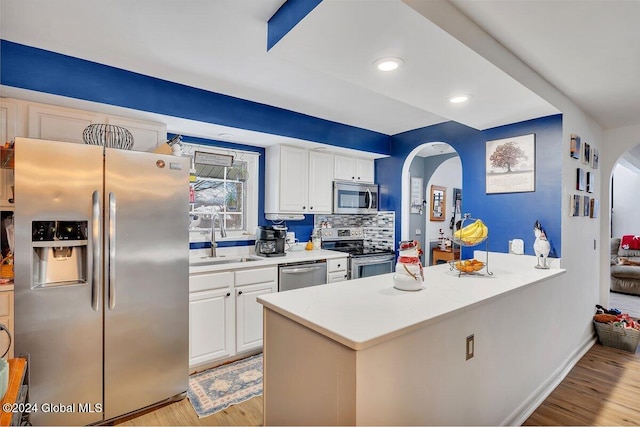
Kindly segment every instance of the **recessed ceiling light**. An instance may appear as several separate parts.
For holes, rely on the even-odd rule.
[[[225,132],[221,133],[219,133],[218,136],[224,138],[229,138],[234,137],[234,134]]]
[[[378,70],[383,71],[391,71],[395,70],[401,66],[404,62],[404,60],[400,58],[396,57],[383,57],[385,58],[380,58],[373,62],[373,64]]]
[[[460,103],[468,101],[470,99],[470,95],[460,95],[458,96],[457,96],[450,98],[450,102],[453,103]]]

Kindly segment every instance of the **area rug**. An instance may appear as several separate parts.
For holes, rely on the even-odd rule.
[[[187,393],[188,398],[197,414],[201,418],[211,415],[228,407],[248,400],[263,393],[263,361],[262,353],[257,355],[191,375],[189,379],[189,389]]]

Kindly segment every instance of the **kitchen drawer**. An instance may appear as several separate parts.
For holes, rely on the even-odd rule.
[[[12,292],[8,291],[6,292],[0,292],[0,316],[9,316],[11,312],[12,304]]]
[[[193,274],[189,276],[189,292],[195,292],[221,288],[233,286],[234,282],[234,273],[230,271],[225,272],[212,273],[200,274]]]
[[[236,275],[235,282],[236,286],[269,282],[277,282],[278,279],[277,274],[277,267],[266,267],[268,268],[245,269],[236,271]]]
[[[344,281],[348,280],[347,279],[347,272],[345,271],[343,272],[339,272],[329,273],[327,283],[334,283]]]
[[[339,259],[332,259],[328,260],[328,271],[329,273],[346,271],[347,269],[347,259],[345,258],[341,258]]]

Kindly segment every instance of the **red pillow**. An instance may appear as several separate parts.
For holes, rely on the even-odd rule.
[[[640,250],[640,235],[625,235],[623,236],[622,237],[621,244],[621,248],[627,250]]]

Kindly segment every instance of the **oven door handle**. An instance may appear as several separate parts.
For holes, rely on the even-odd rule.
[[[372,257],[358,258],[352,258],[352,263],[356,264],[357,265],[365,265],[383,262],[393,262],[395,258],[395,256],[387,255],[383,256]]]

